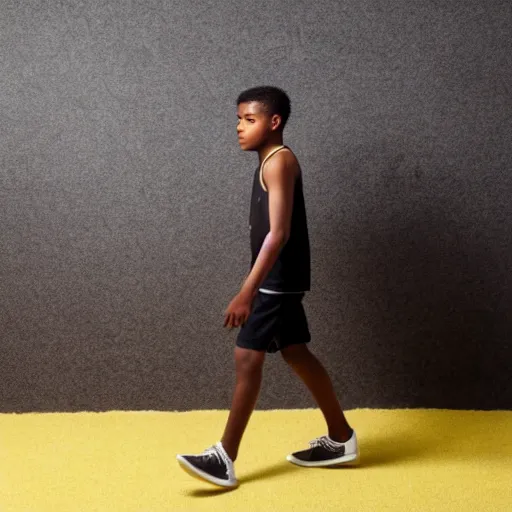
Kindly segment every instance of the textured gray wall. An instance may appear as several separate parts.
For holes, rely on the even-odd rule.
[[[232,351],[235,335],[222,329],[222,313],[249,268],[248,202],[256,155],[241,153],[236,142],[236,96],[242,89],[259,84],[278,84],[291,94],[293,109],[286,140],[302,162],[312,244],[313,288],[305,302],[314,339],[311,346],[331,371],[344,407],[419,406],[465,408],[511,408],[512,249],[511,8],[510,0],[429,1],[327,0],[318,2],[154,1],[109,2],[0,0],[0,165],[1,258],[0,409],[4,411],[225,408],[230,405],[233,377]],[[311,407],[313,401],[277,355],[268,359],[259,408]]]

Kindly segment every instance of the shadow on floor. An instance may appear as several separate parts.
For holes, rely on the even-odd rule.
[[[242,474],[239,478],[240,484],[245,484],[255,480],[271,478],[302,469],[287,462],[280,462],[280,463],[262,468],[251,472]],[[231,492],[235,489],[212,488],[210,489],[198,489],[187,492],[186,494],[191,497],[210,497],[218,495],[222,495],[228,492]]]

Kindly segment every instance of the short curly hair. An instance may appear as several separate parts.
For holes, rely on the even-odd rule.
[[[281,130],[283,130],[287,122],[291,112],[291,104],[290,99],[286,92],[277,87],[271,86],[257,86],[243,91],[238,97],[237,102],[237,106],[242,103],[255,101],[263,104],[267,112],[271,115],[278,114],[281,118]]]

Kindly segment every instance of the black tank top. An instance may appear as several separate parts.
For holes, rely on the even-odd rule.
[[[300,170],[295,182],[293,208],[289,239],[281,251],[274,265],[259,288],[280,292],[301,292],[310,290],[310,249],[305,204],[303,195],[302,178]],[[261,248],[264,240],[270,230],[269,214],[268,193],[262,186],[262,173],[263,165],[269,157],[287,146],[280,146],[271,152],[264,160],[259,168],[255,172],[252,192],[250,212],[250,234],[252,258],[251,263],[251,269],[254,264]]]

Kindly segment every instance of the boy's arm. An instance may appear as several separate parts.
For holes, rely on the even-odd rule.
[[[255,262],[239,293],[255,296],[259,288],[276,261],[281,250],[289,238],[293,205],[294,188],[296,171],[291,165],[286,165],[286,159],[284,155],[279,155],[280,159],[275,157],[266,164],[264,179],[268,192],[270,230],[265,239]]]
[[[237,327],[245,322],[250,313],[252,302],[260,286],[273,266],[281,250],[289,238],[293,205],[294,188],[297,171],[296,165],[287,163],[285,155],[277,155],[267,162],[264,169],[264,179],[269,195],[269,216],[270,230],[266,237],[255,262],[239,293],[233,299],[226,310],[224,326]]]

